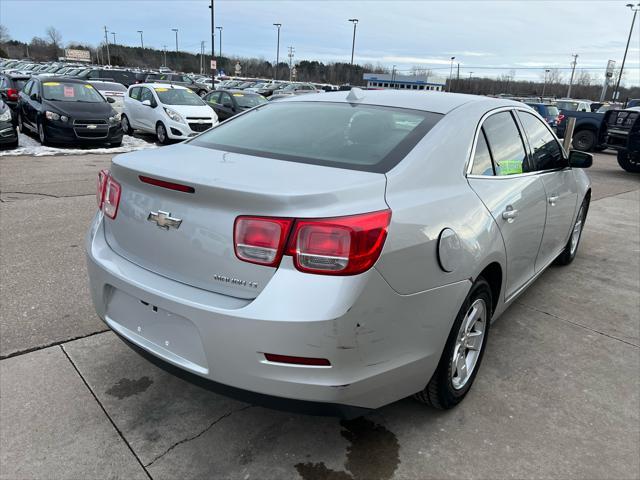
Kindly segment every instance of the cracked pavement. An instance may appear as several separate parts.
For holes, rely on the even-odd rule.
[[[459,408],[445,412],[431,410],[407,398],[353,421],[305,416],[253,406],[206,391],[170,375],[144,360],[109,332],[95,314],[89,298],[83,250],[83,236],[95,210],[94,189],[97,170],[107,167],[111,156],[0,157],[0,479],[34,478],[85,479],[115,478],[130,479],[215,478],[333,480],[550,477],[557,478],[640,478],[640,227],[640,177],[620,170],[612,154],[598,154],[589,173],[593,181],[593,199],[578,257],[569,268],[552,267],[492,326],[488,348],[474,388]]]

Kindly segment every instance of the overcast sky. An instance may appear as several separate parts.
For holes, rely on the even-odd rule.
[[[349,61],[353,28],[348,18],[359,18],[354,61],[361,63],[379,63],[390,68],[395,63],[401,71],[416,66],[434,69],[434,73],[448,76],[450,56],[455,56],[460,65],[461,76],[482,75],[493,76],[515,70],[516,79],[539,79],[544,68],[561,68],[567,78],[573,53],[578,53],[578,69],[585,68],[600,80],[608,59],[615,60],[620,66],[633,14],[625,5],[629,0],[588,1],[543,1],[527,0],[479,1],[419,1],[369,0],[365,1],[261,0],[216,0],[216,25],[223,27],[223,54],[228,55],[253,56],[275,61],[276,30],[272,23],[282,23],[280,58],[286,59],[287,46],[294,46],[296,59],[328,61]],[[179,28],[179,50],[199,52],[202,39],[210,52],[210,20],[207,0],[0,0],[0,21],[7,27],[12,38],[28,42],[33,36],[43,36],[48,25],[53,25],[62,33],[64,42],[77,41],[97,45],[104,37],[103,26],[116,33],[117,44],[139,45],[139,30],[143,30],[145,46],[176,48],[173,28]],[[626,85],[640,85],[640,17],[636,22],[626,65]],[[216,52],[219,46],[216,36]]]

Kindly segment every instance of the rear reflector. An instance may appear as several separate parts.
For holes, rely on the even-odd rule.
[[[293,356],[274,354],[264,353],[265,358],[267,361],[279,363],[302,365],[317,366],[332,366],[328,359],[320,358],[303,357]]]
[[[236,255],[239,259],[252,263],[268,266],[277,266],[280,262],[292,220],[263,217],[253,217],[241,216],[236,219],[234,227],[234,244]]]
[[[156,186],[187,193],[194,193],[195,191],[194,187],[186,185],[175,183],[157,179],[151,177],[143,176],[139,176],[140,181],[144,183],[150,184]]]

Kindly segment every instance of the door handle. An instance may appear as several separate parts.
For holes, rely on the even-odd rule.
[[[555,195],[548,197],[548,202],[551,206],[555,206],[557,199],[558,201],[559,196]]]
[[[514,220],[519,214],[518,210],[515,209],[510,205],[505,208],[507,209],[502,213],[502,218],[508,222],[508,223],[512,223]]]

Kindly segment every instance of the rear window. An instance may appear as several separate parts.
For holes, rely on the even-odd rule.
[[[557,104],[557,108],[561,110],[576,111],[577,111],[578,107],[578,102],[558,101]]]
[[[202,134],[190,142],[195,145],[220,150],[288,161],[381,173],[387,172],[403,159],[406,155],[444,115],[424,111],[369,105],[353,105],[346,103],[304,102],[284,102],[264,105],[224,123]]]
[[[559,115],[559,111],[557,107],[555,106],[547,106],[547,114],[550,116],[557,116]]]

